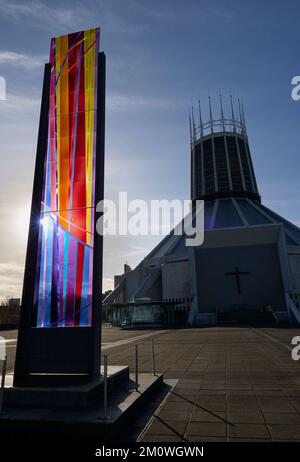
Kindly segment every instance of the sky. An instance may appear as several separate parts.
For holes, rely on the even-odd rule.
[[[127,191],[129,199],[189,199],[190,160],[188,118],[189,107],[201,97],[205,119],[208,115],[207,98],[211,94],[214,114],[219,116],[218,95],[221,89],[227,114],[229,94],[241,98],[244,104],[250,145],[259,188],[263,203],[300,227],[300,209],[299,180],[300,103],[291,99],[292,77],[300,75],[299,30],[300,4],[298,0],[251,0],[146,0],[24,1],[0,0],[0,75],[6,79],[7,101],[0,101],[0,297],[21,295],[37,137],[44,63],[48,61],[50,37],[97,26],[101,28],[101,50],[106,52],[107,61],[106,147],[105,162],[105,198],[117,200],[119,191]],[[160,240],[160,236],[113,236],[104,239],[104,290],[112,288],[114,274],[122,273],[124,262],[135,267]]]

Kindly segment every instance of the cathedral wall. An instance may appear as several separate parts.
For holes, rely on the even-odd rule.
[[[300,291],[300,254],[290,254],[289,257],[289,263],[291,279],[292,279],[293,289],[296,289],[299,293]]]
[[[196,251],[196,266],[198,294],[198,308],[200,313],[213,312],[217,310],[230,310],[238,308],[259,309],[269,305],[275,310],[284,310],[286,306],[277,244],[261,245],[248,245],[233,247],[225,247],[200,249]],[[237,276],[225,274],[234,272],[236,267],[241,272],[249,273],[239,276],[240,284],[240,294],[238,289]]]
[[[190,263],[187,259],[186,261],[175,261],[165,262],[162,267],[162,294],[164,300],[185,299],[190,298],[191,294],[191,284]]]
[[[131,301],[133,296],[137,290],[149,275],[152,269],[143,267],[144,266],[140,266],[126,275],[127,291],[127,301]],[[141,295],[144,297],[148,297],[154,300],[161,300],[162,293],[161,282],[161,277],[154,282],[153,286],[149,288],[146,292]]]
[[[149,270],[145,269],[141,265],[134,270],[129,273],[126,274],[127,292],[127,297],[128,301],[131,300],[133,295],[138,288],[142,283],[149,273]]]

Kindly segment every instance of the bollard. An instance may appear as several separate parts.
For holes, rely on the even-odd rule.
[[[7,356],[5,356],[5,358],[2,363],[2,377],[1,381],[0,400],[0,415],[4,414],[3,413],[3,408],[4,394],[5,380],[6,372],[7,360]]]
[[[157,375],[156,374],[155,359],[154,339],[152,337],[151,341],[152,353],[152,362],[153,376]]]
[[[137,392],[139,387],[138,380],[138,346],[136,343],[135,348],[135,389]]]
[[[108,360],[108,355],[106,354],[104,354],[104,375],[103,390],[104,394],[103,399],[104,419],[107,420],[111,418],[107,415],[108,399],[108,387],[107,378]]]

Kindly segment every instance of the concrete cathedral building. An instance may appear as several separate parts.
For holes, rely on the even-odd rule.
[[[232,97],[230,97],[231,117],[225,118],[220,94],[220,118],[216,119],[212,116],[211,101],[209,96],[209,122],[203,122],[199,102],[199,114],[197,124],[193,110],[190,118],[191,174],[191,201],[204,200],[204,243],[198,247],[186,247],[186,235],[179,236],[172,233],[164,238],[134,270],[125,272],[111,294],[103,301],[110,314],[112,322],[117,325],[130,326],[142,324],[189,325],[213,324],[224,321],[234,321],[287,320],[300,323],[300,229],[262,204],[257,184],[250,151],[243,107],[238,100],[238,111],[234,112]],[[195,209],[191,213],[194,220]]]

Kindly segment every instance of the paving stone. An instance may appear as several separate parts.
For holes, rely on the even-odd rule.
[[[297,411],[295,408],[287,398],[279,397],[275,396],[271,397],[264,397],[260,396],[258,399],[263,412],[268,413],[268,412],[277,413],[296,413]]]
[[[276,396],[286,398],[286,393],[281,389],[272,390],[268,389],[262,389],[258,390],[255,390],[255,395],[258,397],[270,397],[272,398]]]
[[[245,412],[228,412],[226,418],[229,423],[234,424],[240,423],[243,424],[264,424],[265,422],[262,413],[259,411],[249,411],[245,410]]]
[[[271,424],[273,425],[269,425],[270,432],[273,440],[274,439],[291,440],[295,440],[300,441],[300,425],[286,425],[280,424],[276,425]]]
[[[204,436],[206,437],[197,436],[193,436],[189,435],[189,436],[185,438],[190,442],[204,442],[202,443],[209,442],[226,442],[226,438],[218,437],[212,437]]]
[[[227,399],[227,408],[228,412],[243,414],[258,412],[260,411],[260,408],[258,403],[256,397],[239,395],[241,396],[228,396]]]
[[[228,432],[229,438],[242,438],[269,439],[269,434],[268,429],[266,425],[256,424],[234,424],[233,426],[229,425],[228,428]]]
[[[177,433],[179,433],[179,437],[184,431],[186,427],[181,423],[183,422],[176,422],[176,424],[174,420],[173,426],[167,423],[168,422],[164,423],[155,419],[150,425],[147,430],[147,434],[166,435],[173,435],[178,436]],[[182,429],[178,432],[178,428]]]
[[[299,403],[300,405],[300,386],[298,389],[292,388],[285,388],[284,391],[286,395],[292,397],[290,398],[295,398]]]
[[[179,384],[174,387],[174,391],[179,392],[187,392],[188,390],[192,391],[193,390],[198,391],[200,387],[199,386],[199,381],[195,382],[190,382],[182,384],[180,380],[179,383]]]
[[[252,390],[252,385],[250,384],[244,384],[238,383],[240,384],[227,384],[227,389],[236,390]]]
[[[237,389],[227,389],[226,391],[226,395],[229,396],[243,396],[254,397],[255,399],[255,394],[253,390]]]
[[[295,408],[297,409],[298,413],[300,413],[300,397],[291,397],[291,400]]]
[[[189,420],[179,420],[167,419],[159,417],[159,420],[155,418],[151,432],[155,434],[155,423],[159,424],[160,423],[161,423],[167,427],[175,433],[175,432],[178,434],[183,435],[187,427],[188,421]]]
[[[177,435],[171,436],[173,435],[162,435],[148,434],[148,433],[144,435],[139,441],[144,442],[149,442],[153,443],[166,442],[166,443],[171,442],[181,442],[182,440],[181,438],[176,436]]]
[[[296,425],[300,425],[300,416],[299,414],[291,413],[292,414],[284,413],[265,413],[264,416],[265,419],[268,424],[285,424],[290,425],[288,424]]]
[[[189,402],[185,401],[180,402],[178,401],[175,402],[167,401],[166,402],[161,409],[165,411],[174,412],[190,412],[193,406],[193,404]]]
[[[230,442],[238,442],[236,443],[245,442],[271,442],[271,439],[257,438],[237,438],[229,437],[228,440]]]
[[[224,396],[219,396],[215,395],[207,396],[202,395],[197,399],[196,403],[196,407],[200,408],[198,409],[204,408],[211,411],[223,411],[223,413],[226,409],[226,401]]]
[[[201,437],[205,436],[218,437],[223,437],[223,439],[226,435],[226,424],[224,423],[215,423],[207,422],[203,423],[201,422],[191,422],[188,427],[186,433],[187,438],[190,436],[197,436]]]
[[[189,412],[181,412],[163,411],[163,410],[159,412],[159,417],[164,420],[169,421],[187,421],[190,417],[191,413]]]
[[[198,393],[198,398],[201,399],[202,399],[202,396],[212,396],[210,395],[217,396],[225,396],[226,394],[226,390],[225,388],[223,389],[218,389],[220,390],[212,389],[200,389]]]
[[[194,403],[197,399],[199,394],[181,393],[173,392],[175,393],[171,393],[168,399],[168,402],[183,402],[190,401]]]
[[[225,412],[215,411],[207,412],[196,408],[193,412],[191,416],[191,422],[218,422],[216,423],[224,422],[226,419],[226,414]]]

